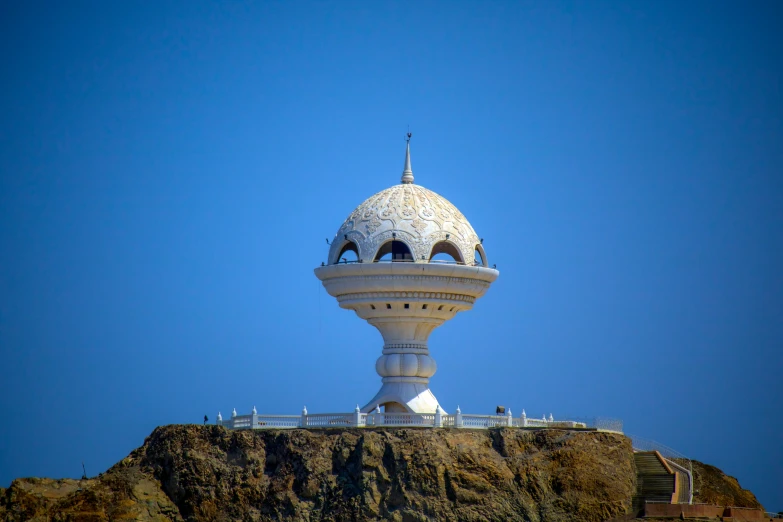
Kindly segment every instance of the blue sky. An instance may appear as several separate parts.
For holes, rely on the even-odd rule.
[[[274,413],[345,411],[373,396],[381,383],[373,368],[383,342],[378,332],[328,297],[311,270],[327,257],[327,243],[352,209],[374,193],[398,182],[402,170],[405,132],[410,124],[415,181],[447,198],[469,218],[501,276],[477,306],[434,332],[429,343],[439,368],[431,387],[446,409],[488,413],[499,403],[533,416],[598,415],[624,419],[626,431],[661,442],[736,477],[770,509],[783,510],[782,380],[783,362],[783,45],[778,2],[685,2],[228,3],[194,2],[4,3],[0,8],[3,81],[0,85],[0,343],[3,365],[0,398],[0,486],[19,476],[79,477],[82,460],[93,475],[127,455],[156,425],[192,422],[235,408]]]

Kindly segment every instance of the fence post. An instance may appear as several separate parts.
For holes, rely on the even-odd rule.
[[[374,411],[374,417],[373,421],[374,425],[379,425],[383,424],[383,419],[381,415],[380,405],[376,405],[376,409]]]
[[[251,429],[254,429],[257,425],[258,421],[257,416],[257,411],[255,406],[254,405],[251,414]]]
[[[507,427],[513,427],[513,422],[512,413],[510,407],[507,410]]]
[[[306,407],[307,406],[304,406],[301,414],[300,425],[301,428],[307,427],[307,417],[308,413]]]
[[[521,427],[527,427],[527,418],[525,410],[523,408],[521,416]]]
[[[356,427],[360,427],[361,425],[361,415],[360,408],[357,403],[355,410],[354,411],[353,426]]]
[[[222,426],[222,421],[223,421],[221,413],[219,412],[216,419],[216,424],[220,426]]]
[[[463,424],[462,413],[460,407],[458,406],[456,410],[455,427],[459,428],[463,428]]]
[[[436,407],[436,409],[434,419],[434,427],[438,427],[438,428],[443,426],[442,417],[442,408],[441,410],[439,403]]]
[[[234,429],[235,427],[235,422],[237,415],[236,409],[234,408],[233,408],[231,416],[231,428]]]
[[[550,423],[554,422],[554,419],[552,414],[551,412],[548,420],[549,423],[550,421]]]

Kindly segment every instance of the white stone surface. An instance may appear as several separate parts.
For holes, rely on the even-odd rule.
[[[352,310],[360,317],[378,329],[384,340],[382,353],[376,362],[376,371],[382,378],[382,388],[361,410],[366,413],[372,411],[377,404],[384,405],[387,411],[418,413],[434,413],[439,403],[429,388],[429,378],[435,374],[437,366],[429,351],[428,338],[433,330],[462,311],[470,310],[477,299],[485,294],[491,284],[498,276],[498,271],[490,268],[470,266],[393,262],[385,263],[338,264],[316,268],[315,273],[329,294],[336,298],[341,308]]]
[[[416,263],[427,263],[436,244],[443,242],[453,246],[461,259],[456,260],[468,265],[474,265],[474,251],[479,250],[483,261],[481,266],[488,266],[486,256],[479,238],[466,218],[452,203],[434,192],[412,182],[413,176],[410,166],[409,144],[402,183],[378,192],[359,205],[346,219],[336,233],[329,252],[328,264],[338,263],[346,246],[351,242],[356,245],[359,259],[366,263],[372,262],[381,246],[388,241],[396,240],[404,242],[410,250]]]
[[[340,307],[351,310],[379,330],[384,340],[383,350],[375,365],[377,373],[382,377],[382,389],[360,410],[367,414],[382,404],[386,412],[433,414],[439,409],[445,415],[429,387],[429,379],[437,372],[437,366],[430,354],[427,342],[431,332],[461,311],[470,310],[477,299],[483,295],[498,276],[497,270],[486,267],[486,258],[480,239],[462,214],[449,202],[434,192],[413,184],[408,143],[402,183],[377,193],[354,210],[340,228],[331,245],[328,264],[314,270],[329,294],[336,298]],[[403,241],[413,254],[413,262],[373,262],[379,250],[387,241]],[[442,249],[444,243],[459,263],[443,264],[429,261],[434,250]],[[358,249],[359,263],[337,263],[348,247]],[[475,250],[481,253],[482,267],[473,263]]]

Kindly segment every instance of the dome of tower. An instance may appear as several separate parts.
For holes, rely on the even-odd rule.
[[[466,218],[453,204],[433,191],[413,183],[413,174],[410,167],[410,154],[408,145],[402,183],[383,190],[368,198],[350,214],[336,233],[329,252],[329,264],[337,264],[348,250],[355,252],[359,261],[366,263],[380,260],[387,254],[391,254],[393,261],[428,263],[436,254],[448,254],[457,264],[487,266],[487,260],[479,238]]]

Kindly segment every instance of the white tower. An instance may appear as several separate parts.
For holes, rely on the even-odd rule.
[[[484,295],[500,272],[489,267],[481,241],[463,215],[448,201],[434,192],[415,184],[410,161],[410,132],[401,183],[375,194],[354,210],[341,226],[331,244],[327,264],[314,270],[329,294],[337,299],[340,307],[351,310],[379,330],[384,340],[383,353],[376,363],[376,370],[383,382],[381,389],[360,411],[367,413],[380,404],[389,412],[435,413],[439,405],[429,388],[429,380],[438,367],[429,352],[427,341],[432,330],[462,311],[471,310],[476,299]],[[340,261],[348,250],[354,252],[358,259],[355,263]],[[445,254],[454,260],[445,262],[431,259],[438,254]]]

